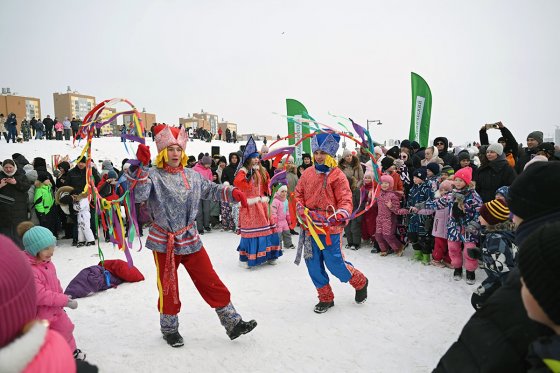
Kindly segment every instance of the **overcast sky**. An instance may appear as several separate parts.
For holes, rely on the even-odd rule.
[[[387,1],[367,0],[345,1],[305,0],[259,1],[157,1],[149,0],[43,1],[2,0],[0,4],[1,23],[0,85],[20,94],[41,98],[43,115],[53,112],[52,92],[65,92],[67,87],[98,98],[124,97],[156,114],[159,122],[177,123],[179,117],[202,109],[239,124],[239,133],[287,134],[286,120],[272,112],[285,113],[285,98],[300,100],[314,118],[333,124],[328,112],[350,117],[360,123],[380,118],[384,125],[370,127],[375,140],[407,137],[411,108],[410,71],[420,74],[430,85],[433,97],[431,136],[446,135],[456,143],[477,139],[481,124],[502,120],[522,143],[530,131],[538,129],[550,134],[560,122],[560,1],[490,1]]]

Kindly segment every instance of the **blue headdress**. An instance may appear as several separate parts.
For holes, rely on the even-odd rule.
[[[312,151],[314,152],[318,150],[326,152],[334,158],[339,147],[340,135],[333,133],[319,133],[312,137],[311,143]]]

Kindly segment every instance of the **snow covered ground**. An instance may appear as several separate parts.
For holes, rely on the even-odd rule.
[[[202,300],[184,269],[178,270],[182,307],[180,318],[180,330],[185,340],[185,346],[177,349],[168,348],[159,331],[155,269],[151,252],[145,248],[133,254],[134,263],[147,279],[143,282],[123,285],[78,301],[79,309],[67,311],[76,325],[75,334],[78,345],[87,355],[87,359],[98,366],[102,372],[228,372],[427,372],[434,368],[441,356],[457,337],[462,327],[473,312],[469,296],[475,287],[452,280],[452,271],[411,262],[409,249],[401,259],[394,256],[382,257],[370,253],[370,248],[366,247],[358,251],[345,251],[346,258],[369,278],[368,301],[361,305],[354,304],[354,291],[349,284],[343,284],[331,275],[336,307],[319,316],[312,311],[318,297],[303,262],[299,267],[294,264],[295,250],[287,251],[276,266],[265,266],[250,270],[238,266],[237,245],[240,237],[231,233],[214,231],[201,237],[216,270],[232,294],[232,301],[245,320],[254,319],[259,323],[254,331],[233,341],[229,340],[214,311]],[[72,247],[69,240],[60,240],[53,259],[63,287],[82,269],[98,263],[97,247]],[[0,144],[0,159],[6,159],[16,152],[23,154],[30,161],[38,155],[50,161],[52,154],[78,156],[81,150],[64,141],[32,141],[24,144]],[[118,138],[101,138],[93,141],[93,159],[110,159],[119,167],[121,159],[128,156]],[[210,152],[210,145],[218,145],[225,156],[240,146],[222,142],[204,143],[195,141],[188,144],[187,153]],[[106,259],[124,259],[124,255],[109,244],[101,243]],[[485,277],[481,270],[476,272],[478,282]]]

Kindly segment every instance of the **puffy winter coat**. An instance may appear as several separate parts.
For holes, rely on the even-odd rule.
[[[69,297],[64,294],[58,278],[54,264],[50,261],[46,262],[40,261],[36,258],[26,253],[34,274],[36,292],[37,296],[37,318],[44,319],[52,322],[57,318],[60,313],[64,312],[63,307],[68,303]]]
[[[206,179],[211,181],[213,180],[211,168],[207,168],[199,162],[194,165],[193,170],[197,172],[201,175]]]
[[[2,188],[0,188],[0,194],[2,194],[15,199],[15,203],[9,204],[0,203],[0,226],[5,227],[14,226],[27,219],[28,205],[28,191],[31,185],[24,172],[19,169],[11,176],[2,171],[0,173],[0,179],[13,177],[16,181],[16,184],[7,184]]]
[[[443,151],[438,153],[438,157],[442,159],[444,163],[444,165],[449,165],[454,168],[459,164],[458,159],[453,153],[449,152],[448,148],[449,146],[449,142],[447,138],[445,137],[436,137],[433,142],[433,145],[436,146],[435,144],[441,140],[444,144],[444,149]]]
[[[275,232],[280,232],[284,231],[289,230],[289,226],[291,222],[289,213],[288,208],[288,204],[287,199],[281,200],[280,194],[276,194],[276,195],[271,205],[271,223],[276,224]]]
[[[516,172],[509,164],[503,155],[483,166],[481,166],[475,174],[474,180],[476,181],[476,190],[481,197],[483,203],[485,203],[495,199],[496,191],[499,187],[511,185],[516,176]]]
[[[81,170],[78,166],[74,166],[68,173],[67,179],[67,185],[73,187],[77,191],[81,193],[86,185],[86,168],[82,169]],[[95,184],[98,184],[100,182],[101,178],[97,170],[94,167],[92,170],[92,176],[93,174]]]

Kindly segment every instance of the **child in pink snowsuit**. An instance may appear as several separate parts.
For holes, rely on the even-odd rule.
[[[397,192],[393,191],[394,183],[393,177],[388,175],[383,175],[380,179],[380,184],[381,192],[377,200],[378,212],[376,222],[376,240],[380,247],[381,251],[381,256],[387,256],[389,246],[398,256],[402,256],[404,246],[402,244],[395,235],[396,229],[396,216],[399,214],[405,214],[409,211],[400,212],[400,196]]]
[[[274,199],[271,205],[271,222],[276,224],[275,232],[277,233],[282,241],[284,249],[294,249],[294,245],[293,245],[289,226],[291,222],[288,208],[287,193],[288,193],[286,185],[282,185],[277,191],[274,197]]]
[[[56,243],[56,239],[48,228],[37,226],[33,226],[31,222],[23,222],[18,227],[18,231],[24,231],[22,239],[25,251],[31,265],[33,271],[35,282],[35,288],[37,296],[37,318],[49,321],[49,328],[56,331],[65,338],[71,349],[74,353],[74,357],[83,357],[80,350],[77,349],[75,340],[73,336],[74,325],[66,313],[63,308],[66,307],[76,309],[78,305],[77,301],[64,294],[57,276],[55,267],[51,260]]]

